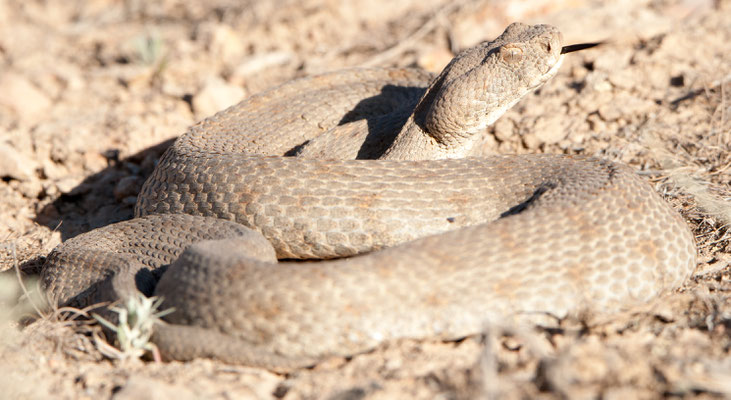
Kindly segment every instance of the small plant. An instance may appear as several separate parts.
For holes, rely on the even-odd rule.
[[[168,59],[163,40],[157,34],[152,34],[138,37],[131,42],[134,47],[136,61],[137,59],[141,64],[152,68],[152,74],[151,78],[154,82],[158,80],[167,66]]]
[[[148,65],[158,65],[164,61],[164,41],[157,35],[150,35],[148,36],[143,36],[137,37],[134,41],[134,45],[137,55],[143,64]]]
[[[123,359],[137,359],[143,356],[148,351],[152,353],[155,360],[159,361],[160,357],[154,344],[150,342],[154,325],[159,322],[160,318],[173,312],[172,308],[161,311],[157,310],[162,305],[163,298],[147,297],[138,292],[128,298],[123,307],[118,306],[110,307],[109,310],[118,314],[118,321],[117,325],[96,314],[92,315],[95,319],[115,333],[119,346],[118,350],[108,345],[100,347],[100,351],[110,358]]]

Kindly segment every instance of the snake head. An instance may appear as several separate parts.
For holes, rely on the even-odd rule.
[[[579,46],[591,47],[597,44],[589,44],[563,47],[563,36],[558,29],[549,25],[528,25],[521,23],[513,23],[497,38],[462,51],[453,59],[432,84],[416,110],[415,121],[431,136],[441,143],[457,140],[471,136],[481,131],[496,120],[523,97],[540,87],[556,74],[566,53],[577,50]]]

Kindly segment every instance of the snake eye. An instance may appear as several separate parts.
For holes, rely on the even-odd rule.
[[[510,64],[515,64],[521,62],[523,59],[524,53],[522,48],[515,44],[508,44],[500,47],[500,55],[502,59],[506,62]]]

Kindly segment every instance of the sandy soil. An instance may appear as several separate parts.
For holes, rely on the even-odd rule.
[[[579,398],[731,397],[731,232],[731,152],[731,2],[727,0],[629,1],[547,0],[521,1],[353,0],[257,1],[209,0],[205,2],[120,0],[7,0],[0,7],[0,271],[0,315],[3,341],[0,351],[0,398],[326,398],[330,399],[524,397]],[[562,321],[560,330],[488,325],[483,335],[456,342],[402,341],[350,359],[338,359],[286,375],[203,360],[187,363],[116,361],[104,356],[93,336],[100,328],[43,310],[42,318],[21,299],[16,273],[21,273],[30,291],[44,257],[56,244],[85,231],[131,217],[136,194],[164,148],[190,124],[251,94],[294,77],[357,65],[418,66],[438,72],[454,52],[495,36],[513,21],[553,23],[563,31],[567,42],[609,40],[604,46],[570,56],[557,77],[506,114],[489,132],[488,141],[497,153],[545,152],[596,155],[627,163],[648,180],[683,215],[696,234],[701,262],[690,281],[680,290],[636,311],[588,327],[583,320]]]

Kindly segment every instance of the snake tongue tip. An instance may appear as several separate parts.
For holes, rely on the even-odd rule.
[[[589,43],[584,43],[569,45],[562,47],[561,52],[561,54],[565,54],[582,50],[598,46],[604,43],[602,42],[587,42]]]

